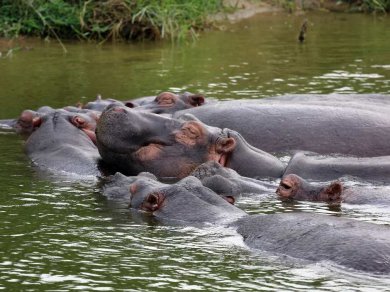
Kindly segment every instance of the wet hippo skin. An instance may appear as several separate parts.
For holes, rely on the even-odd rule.
[[[331,204],[338,204],[342,203],[355,204],[363,204],[389,206],[390,204],[390,189],[383,186],[370,187],[358,186],[345,186],[341,181],[337,181],[325,183],[310,182],[294,174],[288,174],[283,177],[276,192],[281,198],[308,201],[320,201],[327,202]]]
[[[363,158],[340,156],[323,156],[313,153],[299,152],[295,154],[289,162],[286,169],[282,162],[275,157],[251,145],[236,131],[207,126],[192,116],[187,114],[178,119],[166,117],[118,106],[111,106],[102,114],[97,127],[97,144],[101,155],[104,161],[116,166],[118,170],[130,175],[135,175],[143,171],[148,171],[160,177],[184,177],[189,174],[199,165],[208,161],[215,161],[224,166],[232,169],[242,176],[259,178],[268,177],[277,178],[285,174],[294,173],[306,179],[330,180],[345,175],[355,176],[363,179],[377,181],[388,181],[390,170],[390,156],[372,157]]]
[[[201,164],[208,161],[216,161],[222,165],[236,170],[241,176],[280,177],[284,169],[283,164],[275,157],[248,144],[239,133],[226,129],[210,127],[189,116],[184,120],[179,120],[141,111],[137,111],[124,107],[112,105],[106,108],[100,118],[96,129],[97,145],[102,158],[107,163],[115,166],[120,171],[126,174],[135,175],[144,171],[150,172],[159,177],[185,177]]]
[[[40,167],[53,171],[62,171],[82,175],[99,175],[97,163],[100,158],[97,148],[94,143],[95,139],[95,131],[96,122],[95,117],[80,113],[74,113],[63,110],[55,110],[51,112],[39,117],[38,125],[25,142],[25,151],[34,164]]]
[[[375,105],[364,107],[364,103],[360,106],[349,106],[343,103],[346,106],[335,105],[295,103],[291,102],[251,102],[238,100],[236,101],[224,101],[202,107],[176,112],[173,117],[177,118],[186,113],[191,113],[207,125],[223,128],[228,128],[239,132],[250,144],[267,152],[277,152],[295,150],[306,150],[322,154],[337,153],[362,156],[377,156],[390,155],[388,144],[390,140],[390,117],[387,110]]]
[[[297,152],[291,159],[284,173],[285,175],[290,174],[295,174],[307,179],[319,180],[326,181],[338,179],[340,177],[345,175],[354,176],[367,181],[386,182],[390,182],[390,156],[368,157],[349,157],[338,155],[329,156],[319,155],[315,153],[301,152]]]
[[[345,267],[372,273],[385,274],[390,274],[390,229],[386,226],[379,225],[314,213],[292,213],[261,215],[248,215],[224,200],[209,189],[201,185],[200,181],[193,177],[188,177],[173,185],[166,185],[148,178],[137,179],[130,187],[131,195],[131,207],[151,214],[158,219],[164,222],[177,223],[187,225],[213,223],[235,228],[249,247],[277,254],[312,262],[329,261]]]

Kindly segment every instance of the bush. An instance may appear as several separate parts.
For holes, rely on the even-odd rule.
[[[3,0],[0,9],[0,36],[11,37],[19,35],[46,36],[53,36],[61,38],[76,38],[101,40],[122,38],[129,39],[135,39],[184,38],[190,33],[194,35],[195,30],[201,29],[207,26],[206,16],[219,11],[223,9],[222,0],[105,0],[101,1],[63,0]]]

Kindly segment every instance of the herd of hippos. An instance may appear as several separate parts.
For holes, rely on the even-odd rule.
[[[233,100],[225,101],[207,100],[201,94],[163,92],[156,97],[145,97],[127,101],[99,98],[86,104],[55,109],[45,106],[35,111],[25,109],[17,119],[0,121],[0,127],[14,130],[25,139],[25,151],[35,166],[53,173],[69,173],[73,175],[101,177],[103,192],[108,198],[126,200],[132,208],[149,213],[159,220],[173,224],[197,225],[214,224],[234,228],[249,247],[309,262],[329,262],[350,269],[377,274],[390,274],[390,226],[370,223],[340,217],[301,212],[259,215],[249,215],[234,205],[240,196],[262,192],[267,178],[281,180],[276,192],[281,199],[319,201],[335,204],[367,204],[390,205],[390,193],[383,187],[390,184],[390,96],[373,94],[339,95],[290,95],[254,100]],[[368,182],[376,187],[345,187],[340,177]],[[288,163],[279,158],[290,157]]]

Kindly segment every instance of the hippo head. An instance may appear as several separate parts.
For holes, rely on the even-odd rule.
[[[141,172],[150,172],[159,177],[174,177],[181,178],[186,176],[198,166],[207,161],[216,161],[223,166],[229,167],[246,176],[265,175],[279,178],[283,170],[283,166],[277,158],[251,146],[237,133],[230,130],[207,126],[191,116],[183,116],[184,120],[179,120],[141,111],[137,111],[121,106],[109,106],[102,114],[96,130],[97,144],[101,156],[105,162],[114,166],[120,171],[130,175],[135,175]]]
[[[199,106],[203,105],[205,103],[205,99],[203,95],[197,94],[192,94],[188,92],[179,95],[169,92],[162,92],[153,100],[138,107],[137,106],[137,110],[142,110],[153,113],[160,114],[171,114],[177,111]]]
[[[97,121],[99,117],[94,111],[82,113],[71,112],[64,110],[53,110],[53,111],[44,113],[44,114],[33,115],[27,114],[29,123],[35,128],[27,140],[27,144],[31,144],[54,143],[54,141],[69,140],[76,142],[79,136],[83,137],[87,136],[95,145],[96,141],[96,137],[95,132]],[[22,115],[26,115],[25,110]],[[31,143],[32,139],[36,142]]]
[[[203,223],[207,222],[214,223],[218,221],[228,222],[245,215],[245,213],[227,202],[211,190],[203,186],[197,178],[189,176],[174,184],[170,185],[159,182],[150,178],[141,178],[136,180],[130,187],[131,196],[130,203],[130,207],[147,212],[160,219],[171,220],[190,223]]]
[[[209,127],[196,120],[183,121],[165,117],[155,114],[132,110],[122,106],[109,106],[102,114],[96,130],[98,148],[103,160],[107,163],[115,166],[121,171],[127,174],[134,175],[144,171],[153,173],[159,177],[185,177],[195,168],[205,161],[214,160],[224,165],[227,163],[228,154],[234,150],[236,144],[234,139],[229,137],[228,133],[218,128]]]
[[[298,176],[294,174],[290,174],[283,177],[278,188],[277,188],[276,192],[280,197],[288,199],[302,200],[309,201],[324,201],[330,203],[340,203],[343,191],[343,186],[341,182],[337,181],[331,183],[327,185],[321,184],[322,185],[317,185],[310,183]]]

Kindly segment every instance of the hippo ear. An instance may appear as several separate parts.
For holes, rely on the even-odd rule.
[[[188,96],[188,103],[194,107],[200,106],[204,104],[205,102],[205,97],[203,95],[197,94],[193,94]]]
[[[87,123],[86,121],[83,117],[79,116],[76,116],[72,117],[71,121],[74,126],[78,128],[84,128]]]
[[[220,139],[218,140],[218,144],[216,145],[216,149],[218,153],[229,153],[233,151],[236,145],[236,142],[234,138],[232,138],[228,137],[230,138],[226,138]]]
[[[324,193],[325,199],[325,201],[332,202],[336,202],[341,200],[341,196],[343,191],[343,186],[341,182],[337,181],[331,183],[331,185],[326,188]]]
[[[39,116],[35,117],[34,117],[32,121],[33,128],[34,127],[39,127],[42,123],[42,118]]]

